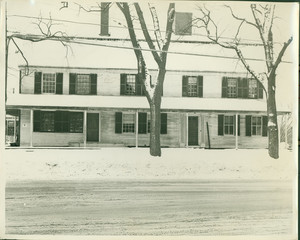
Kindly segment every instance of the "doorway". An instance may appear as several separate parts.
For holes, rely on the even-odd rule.
[[[87,113],[87,141],[94,142],[98,142],[99,140],[99,114],[97,113]]]
[[[198,116],[189,116],[188,119],[188,145],[191,146],[195,146],[199,145],[198,140]]]

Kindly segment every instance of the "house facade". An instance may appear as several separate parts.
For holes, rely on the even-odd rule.
[[[31,71],[29,75],[23,76],[24,66],[20,66],[20,83],[19,93],[8,101],[8,111],[14,111],[19,122],[18,137],[20,146],[27,147],[87,147],[110,146],[136,146],[140,147],[149,146],[149,106],[138,79],[136,69],[100,69],[30,66]],[[259,83],[238,73],[183,71],[168,71],[164,83],[161,109],[161,146],[166,147],[238,148],[267,148],[267,127],[266,104],[262,88]],[[155,77],[156,72],[152,70],[151,75]]]
[[[126,146],[145,147],[149,146],[150,132],[149,106],[137,74],[136,60],[129,40],[117,36],[129,36],[126,27],[122,29],[121,19],[112,17],[121,12],[114,5],[107,7],[109,3],[101,3],[102,9],[101,13],[100,36],[93,44],[98,46],[73,47],[75,58],[69,55],[67,63],[62,62],[65,57],[64,49],[59,52],[60,43],[46,42],[34,43],[27,52],[23,48],[23,53],[27,56],[30,66],[18,65],[19,77],[17,86],[7,99],[6,112],[15,119],[8,132],[15,135],[9,138],[19,147],[85,147]],[[190,25],[195,13],[189,11],[182,2],[175,16],[173,36],[168,56],[166,76],[164,82],[161,109],[161,147],[237,148],[267,148],[267,107],[262,85],[250,76],[236,59],[228,57],[234,55],[230,52],[227,58],[220,58],[220,52],[229,51],[212,44],[201,43],[197,30]],[[151,77],[155,78],[157,74],[154,64],[149,65]],[[278,107],[278,114],[286,114],[288,110]],[[192,53],[197,50],[201,55],[183,54],[187,52]],[[148,65],[150,52],[145,52]],[[142,41],[141,45],[144,49],[147,45]],[[217,56],[207,59],[208,54]],[[181,51],[179,55],[175,55],[176,51]],[[100,41],[102,45],[96,45]],[[80,44],[91,44],[86,42]]]

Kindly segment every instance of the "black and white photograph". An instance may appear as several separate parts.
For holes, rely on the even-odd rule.
[[[2,0],[1,5],[1,101],[0,220],[1,226],[0,239],[128,239],[134,237],[141,239],[208,239],[298,239],[298,140],[299,2],[203,1],[169,1],[105,2],[90,0]]]

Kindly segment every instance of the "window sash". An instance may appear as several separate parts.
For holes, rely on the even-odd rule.
[[[188,77],[187,89],[187,93],[189,97],[197,97],[198,95],[198,83],[197,85],[198,80],[197,77]]]
[[[258,97],[257,93],[258,95],[258,88],[257,81],[253,79],[249,79],[249,92],[248,97],[251,98],[256,98]]]
[[[234,116],[224,116],[224,135],[234,135]]]
[[[252,116],[251,119],[251,135],[255,135],[258,136],[262,135],[262,117],[258,116]]]
[[[228,78],[227,81],[227,97],[232,98],[238,97],[237,96],[237,79],[232,78]]]
[[[56,74],[54,73],[43,73],[42,76],[43,76],[42,85],[42,92],[45,93],[50,93],[55,94],[56,90]]]
[[[126,77],[126,86],[125,91],[126,95],[135,95],[136,93],[135,84],[136,86],[136,75],[132,74],[127,74]]]
[[[135,114],[123,113],[122,124],[122,132],[125,133],[134,133],[135,131]]]
[[[86,74],[78,74],[76,80],[75,89],[75,93],[81,95],[89,95],[91,91],[91,82],[90,75]]]

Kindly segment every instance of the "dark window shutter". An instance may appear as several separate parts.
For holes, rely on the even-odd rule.
[[[115,133],[122,133],[122,112],[116,112],[115,115]]]
[[[197,85],[198,89],[198,97],[203,97],[203,76],[198,76],[198,81]]]
[[[62,114],[62,132],[69,132],[69,124],[70,126],[69,121],[69,112],[67,111],[63,111]]]
[[[188,80],[188,76],[183,76],[182,79],[182,96],[184,97],[188,96],[187,90]]]
[[[227,77],[223,77],[222,80],[222,98],[226,98],[227,96],[227,84],[228,86],[227,81]]]
[[[40,130],[41,113],[41,111],[37,110],[36,110],[33,113],[33,123],[34,123],[33,127],[33,131],[35,132],[39,132]]]
[[[100,35],[105,36],[109,36],[109,13],[110,3],[108,2],[102,2],[101,5],[101,31]]]
[[[259,81],[257,81],[258,89],[258,98],[261,99],[263,98],[263,87],[261,82]]]
[[[21,86],[22,88],[22,70],[19,70],[19,93],[23,92],[22,91]]]
[[[251,115],[246,115],[246,136],[251,136]]]
[[[62,94],[63,92],[63,73],[56,73],[56,94]]]
[[[161,113],[161,132],[159,133],[163,134],[167,134],[167,113]]]
[[[42,76],[42,72],[35,72],[34,79],[34,94],[41,94],[41,86]]]
[[[262,126],[262,136],[267,136],[268,126],[268,117],[267,116],[263,116],[263,117],[262,121],[263,119]]]
[[[127,74],[121,74],[120,77],[120,95],[126,95],[126,88]]]
[[[74,73],[70,73],[69,76],[69,94],[75,94],[76,77],[77,75]]]
[[[224,128],[224,115],[218,115],[218,134],[219,136],[223,136],[224,134],[223,130]]]
[[[242,97],[245,98],[249,98],[249,80],[247,78],[243,78],[243,92]]]
[[[142,96],[143,91],[142,86],[139,75],[137,74],[136,73],[135,87],[136,91],[136,95],[138,96]]]
[[[97,95],[97,74],[90,74],[91,84],[91,88],[90,95]]]
[[[147,130],[146,132],[147,128],[147,113],[141,112],[139,112],[138,115],[138,133],[142,134],[146,134]]]
[[[237,97],[239,98],[243,98],[243,88],[244,90],[243,80],[242,78],[238,78],[237,81]]]

